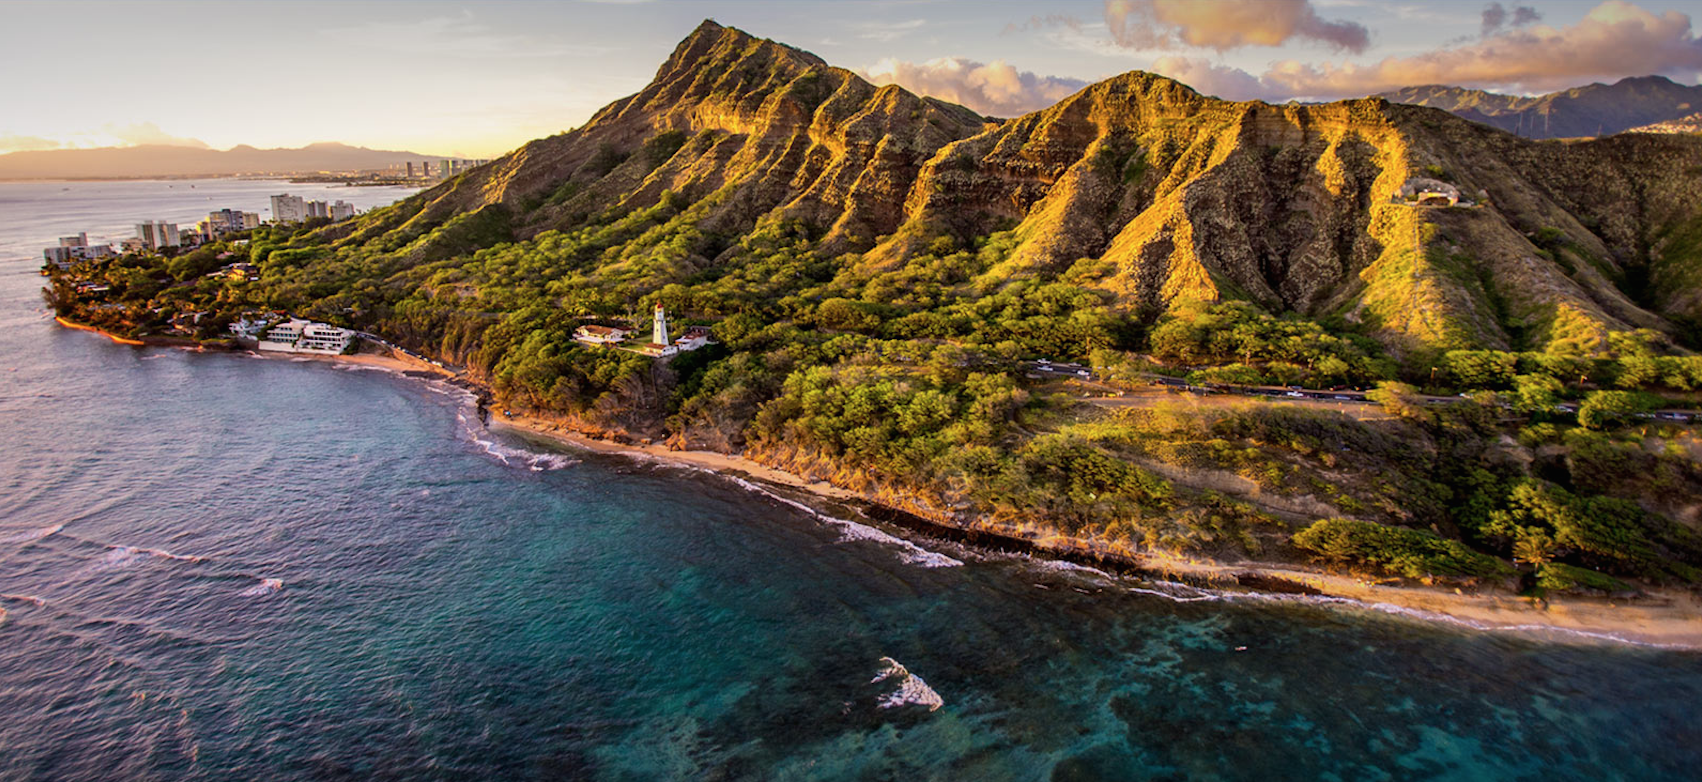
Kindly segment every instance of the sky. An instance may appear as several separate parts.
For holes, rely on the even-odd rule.
[[[1204,93],[1236,100],[1333,100],[1414,85],[1445,83],[1527,95],[1651,73],[1694,85],[1702,74],[1702,43],[1691,19],[1702,18],[1702,0],[1436,0],[842,0],[538,0],[459,2],[372,0],[266,2],[101,2],[0,0],[0,151],[162,143],[214,147],[293,147],[325,141],[480,159],[582,124],[599,106],[642,89],[677,43],[705,18],[805,49],[878,83],[894,83],[1002,117],[1045,107],[1091,82],[1132,69],[1175,77]]]

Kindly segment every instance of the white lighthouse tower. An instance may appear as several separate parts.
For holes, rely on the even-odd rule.
[[[659,302],[654,310],[652,344],[665,347],[671,345],[669,340],[665,314],[663,305]]]

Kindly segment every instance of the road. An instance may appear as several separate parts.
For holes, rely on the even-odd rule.
[[[1139,376],[1143,381],[1173,393],[1259,397],[1281,402],[1315,403],[1320,402],[1374,405],[1364,391],[1349,389],[1309,389],[1300,387],[1224,385],[1220,384],[1196,385],[1175,377],[1144,373]],[[1097,385],[1098,378],[1091,369],[1079,364],[1039,361],[1025,362],[1024,367],[1030,378],[1047,378],[1069,379]],[[1702,414],[1692,410],[1662,409],[1639,415],[1644,418],[1676,423],[1702,423]],[[1086,400],[1094,404],[1109,407],[1143,405],[1147,400],[1133,399],[1123,402],[1120,397],[1099,397]],[[1450,404],[1462,401],[1461,397],[1418,395],[1425,404],[1434,405]],[[1562,402],[1555,407],[1557,412],[1576,414],[1580,405],[1574,402]],[[1101,386],[1109,392],[1120,393],[1109,387]]]

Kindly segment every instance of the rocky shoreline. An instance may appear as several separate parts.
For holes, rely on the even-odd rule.
[[[492,416],[489,406],[494,397],[489,388],[461,374],[395,353],[364,353],[347,356],[312,356],[317,359],[376,366],[410,377],[449,382],[475,395],[479,414],[486,423],[538,436],[572,448],[687,465],[856,507],[869,520],[928,538],[949,541],[981,550],[1066,562],[1137,579],[1165,581],[1203,589],[1340,600],[1366,608],[1486,630],[1547,633],[1556,640],[1607,641],[1702,650],[1702,602],[1689,592],[1656,593],[1631,601],[1576,597],[1548,600],[1523,597],[1495,588],[1464,589],[1373,580],[1312,568],[1266,562],[1228,562],[1119,551],[1092,540],[1055,536],[1039,540],[1011,532],[953,524],[917,515],[865,494],[805,478],[735,454],[677,449],[657,443],[633,443],[589,436],[556,421],[516,412]],[[99,333],[124,344],[193,347],[189,345],[128,340],[61,319],[62,326]]]

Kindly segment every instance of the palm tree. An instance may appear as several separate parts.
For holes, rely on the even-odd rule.
[[[1550,535],[1543,531],[1523,527],[1513,545],[1514,560],[1538,568],[1552,560],[1556,543]]]

